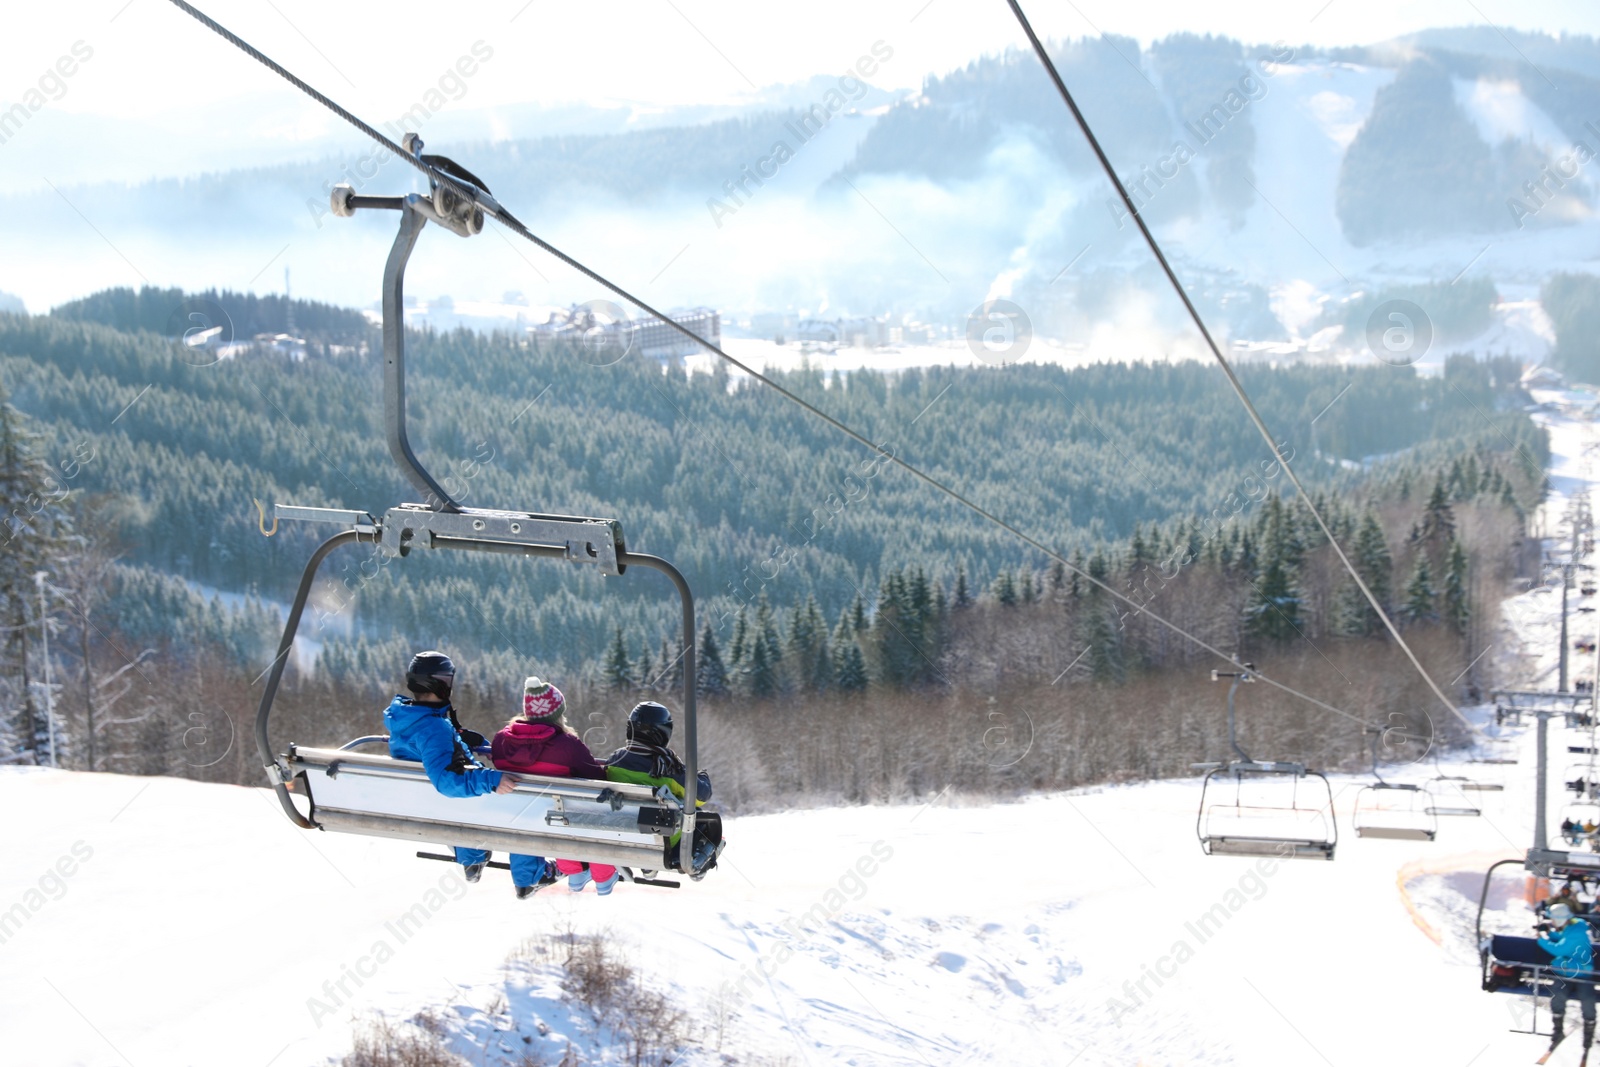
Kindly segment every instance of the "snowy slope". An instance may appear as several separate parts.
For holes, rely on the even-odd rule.
[[[528,995],[500,967],[515,944],[540,931],[609,929],[653,982],[687,988],[680,1002],[710,1005],[763,958],[773,973],[734,1003],[725,1048],[760,1049],[804,1063],[1130,1063],[1259,1064],[1295,1062],[1372,1063],[1371,1048],[1384,1047],[1386,1062],[1466,1062],[1485,1047],[1508,1047],[1505,1008],[1478,990],[1472,963],[1430,941],[1414,923],[1396,886],[1402,867],[1423,858],[1473,871],[1529,841],[1528,788],[1487,795],[1484,819],[1451,821],[1432,845],[1354,839],[1344,819],[1337,861],[1285,864],[1263,876],[1254,861],[1203,857],[1193,838],[1196,781],[1156,783],[998,806],[933,806],[802,812],[730,821],[727,868],[699,886],[674,892],[622,887],[608,900],[550,892],[519,904],[499,871],[466,888],[448,867],[417,862],[401,844],[296,831],[264,790],[9,768],[0,773],[0,800],[10,812],[49,814],[7,822],[0,901],[32,912],[0,947],[0,1015],[10,1063],[318,1064],[348,1047],[351,1012],[379,1006],[404,1014],[432,1005],[481,1039],[495,994]],[[76,847],[91,854],[60,884],[46,874]],[[420,903],[428,920],[403,941],[394,923]],[[324,987],[357,969],[372,975],[336,998]],[[1202,939],[1191,926],[1220,903],[1225,920]],[[1346,815],[1360,781],[1337,780],[1338,803]],[[875,849],[883,859],[869,879],[850,874]],[[1403,976],[1405,1011],[1395,1011],[1395,976]],[[831,914],[830,889],[849,897]],[[1511,771],[1527,780],[1530,758]]]

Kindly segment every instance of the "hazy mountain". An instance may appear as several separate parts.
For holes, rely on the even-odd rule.
[[[1018,299],[1042,330],[1088,345],[1098,329],[1184,330],[1181,311],[1032,54],[1013,52],[976,61],[899,100],[830,76],[764,91],[740,114],[680,114],[668,125],[608,112],[587,125],[580,112],[520,116],[516,126],[561,131],[537,138],[456,140],[425,128],[430,147],[464,161],[540,234],[659,303],[831,313],[915,313],[956,326],[987,297]],[[1574,142],[1600,151],[1600,136],[1584,124],[1600,113],[1600,47],[1589,37],[1550,38],[1443,29],[1366,48],[1323,51],[1177,34],[1144,48],[1129,38],[1092,39],[1055,46],[1062,71],[1128,188],[1203,308],[1229,340],[1286,341],[1307,350],[1360,343],[1339,307],[1391,289],[1450,283],[1469,269],[1498,303],[1481,338],[1538,355],[1552,334],[1532,301],[1549,271],[1587,271],[1595,248],[1594,179]],[[156,282],[194,289],[276,287],[281,266],[293,266],[297,290],[338,304],[372,306],[389,223],[334,220],[325,207],[328,186],[343,179],[373,193],[414,188],[410,171],[367,154],[129,185],[92,185],[5,199],[8,228],[40,251],[0,279],[37,309],[104,285]],[[605,295],[534,250],[489,242],[436,241],[413,261],[410,292],[478,300],[517,290],[533,305],[560,305]],[[448,131],[473,136],[472,123],[456,117]]]

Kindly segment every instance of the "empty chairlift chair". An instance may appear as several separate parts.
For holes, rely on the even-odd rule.
[[[1231,678],[1228,701],[1229,741],[1236,758],[1225,763],[1195,764],[1196,769],[1206,770],[1197,822],[1197,837],[1207,855],[1271,856],[1333,860],[1338,837],[1330,786],[1325,776],[1296,762],[1254,760],[1236,742],[1235,693],[1240,682],[1253,682],[1251,663],[1239,672],[1212,672],[1213,680]]]
[[[1433,798],[1430,813],[1437,817],[1481,817],[1482,809],[1466,796],[1467,787],[1479,784],[1466,776],[1445,774],[1436,749],[1434,755],[1435,768],[1439,773],[1428,783],[1427,788]]]
[[[1358,791],[1351,821],[1358,837],[1418,841],[1432,841],[1436,839],[1438,806],[1431,792],[1423,784],[1390,782],[1384,779],[1378,769],[1377,750],[1380,731],[1372,729],[1372,768],[1375,781]]]

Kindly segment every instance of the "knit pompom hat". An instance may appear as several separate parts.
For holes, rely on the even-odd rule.
[[[565,701],[564,696],[558,688],[536,676],[530,676],[525,680],[522,702],[522,716],[527,719],[556,725],[561,722]]]

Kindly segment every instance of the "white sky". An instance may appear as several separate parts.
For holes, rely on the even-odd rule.
[[[809,0],[804,4],[753,3],[748,0],[494,0],[488,2],[336,4],[321,0],[202,0],[204,9],[339,101],[379,120],[399,113],[479,39],[496,49],[454,109],[493,109],[515,104],[573,102],[663,106],[734,101],[756,88],[843,69],[881,39],[896,51],[876,78],[881,88],[902,88],[1023,41],[1004,0]],[[79,39],[95,50],[92,57],[22,135],[0,146],[0,191],[40,185],[43,176],[85,181],[85,172],[123,179],[256,164],[326,149],[326,138],[344,136],[335,120],[164,0],[75,0],[71,3],[11,5],[0,41],[0,102],[16,102]],[[1600,34],[1600,4],[1558,0],[1215,0],[1032,0],[1030,15],[1045,36],[1074,37],[1105,31],[1149,39],[1180,30],[1221,33],[1248,41],[1329,44],[1374,42],[1430,26],[1494,23],[1520,29]],[[92,121],[75,123],[68,117],[121,121],[120,135],[107,140]],[[147,148],[130,160],[126,136],[140,136]],[[72,130],[103,145],[84,144],[74,160]],[[536,136],[540,130],[507,128],[505,136]]]

